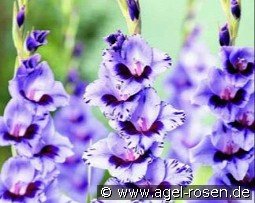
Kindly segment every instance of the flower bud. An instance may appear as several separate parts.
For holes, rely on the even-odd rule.
[[[138,0],[127,0],[127,3],[130,17],[132,21],[140,19],[139,18],[140,12]]]
[[[232,14],[236,19],[240,19],[241,15],[241,10],[239,2],[236,0],[231,0],[231,12]]]
[[[222,27],[221,28],[219,32],[219,42],[221,46],[229,46],[230,44],[230,35],[228,27],[228,24],[226,24]]]
[[[22,6],[18,13],[17,14],[16,18],[18,26],[19,27],[21,27],[23,25],[25,18],[25,6]]]
[[[78,43],[76,44],[75,44],[72,55],[74,55],[72,56],[78,58],[81,57],[84,51],[84,45],[82,43]]]
[[[46,44],[47,44],[47,42],[46,38],[49,33],[49,31],[45,30],[36,30],[32,31],[29,35],[26,40],[26,47],[28,51],[33,52],[37,50],[37,48]]]

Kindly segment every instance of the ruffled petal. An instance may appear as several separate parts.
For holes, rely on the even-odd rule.
[[[111,152],[107,144],[108,140],[109,139],[105,138],[97,142],[87,149],[84,153],[82,158],[86,164],[90,165],[94,167],[104,169],[108,169],[110,166],[109,159],[111,156]]]
[[[168,69],[166,68],[168,68],[172,65],[170,56],[167,54],[157,49],[153,48],[153,54],[152,65],[151,65],[153,69],[152,73],[153,77],[154,77],[162,73]]]
[[[112,165],[110,166],[109,171],[111,175],[119,179],[120,181],[125,182],[136,182],[142,179],[146,173],[148,165],[152,160],[153,159],[149,157],[142,159],[142,162],[132,163],[131,163],[127,165],[119,165],[121,166]]]
[[[135,61],[134,60],[142,62],[144,66],[149,65],[151,64],[152,58],[152,53],[153,55],[152,49],[141,37],[140,35],[134,35],[125,40],[122,46],[122,50],[121,54],[122,58],[126,59],[127,64],[130,70],[132,71],[132,66]]]
[[[170,183],[172,185],[178,185],[185,186],[191,184],[192,180],[193,180],[192,169],[188,165],[181,163],[176,160],[172,159],[165,160],[166,174],[164,181],[166,181]]]
[[[162,102],[160,106],[161,106],[161,110],[159,115],[158,120],[162,123],[164,127],[163,126],[164,131],[168,131],[167,132],[172,130],[183,124],[185,120],[185,116],[184,111],[175,109],[172,105]]]

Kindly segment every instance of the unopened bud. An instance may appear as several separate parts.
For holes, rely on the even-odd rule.
[[[138,0],[127,0],[127,3],[130,17],[132,21],[140,19],[139,18],[140,14],[140,10],[138,2]]]
[[[229,46],[230,44],[230,35],[228,27],[228,24],[226,24],[220,29],[219,34],[219,42],[221,46]]]
[[[17,20],[18,27],[20,27],[24,24],[25,16],[25,6],[22,6],[18,13],[17,14],[16,20]]]
[[[236,0],[231,0],[231,12],[233,16],[237,19],[239,19],[241,16],[241,10],[239,2]]]

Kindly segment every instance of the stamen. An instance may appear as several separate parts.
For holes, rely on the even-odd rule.
[[[15,137],[22,137],[24,134],[25,133],[23,128],[22,124],[16,124],[11,130],[10,134]]]
[[[221,99],[225,100],[229,100],[233,98],[234,98],[235,94],[235,92],[234,92],[232,87],[226,87],[222,92],[220,98],[221,96]]]
[[[127,161],[132,161],[136,160],[139,156],[140,155],[136,155],[132,149],[127,149],[126,158]]]
[[[140,117],[137,122],[140,129],[140,131],[147,131],[148,129],[147,123],[145,118]]]
[[[11,187],[10,192],[17,195],[24,195],[26,192],[27,187],[26,184],[22,183],[23,182],[19,182],[17,183]]]
[[[134,61],[133,64],[133,68],[131,70],[132,75],[137,76],[141,76],[144,70],[144,66],[145,67],[143,63],[139,61],[134,58],[133,61]]]

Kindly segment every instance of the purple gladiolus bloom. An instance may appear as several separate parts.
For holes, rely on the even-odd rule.
[[[190,76],[181,63],[183,62],[181,61],[177,62],[179,63],[174,72],[171,76],[167,81],[167,88],[170,89],[171,95],[178,95],[178,98],[177,96],[170,99],[173,104],[179,107],[181,107],[183,103],[183,102],[178,101],[182,98],[186,98],[184,99],[188,100],[186,93],[183,97],[182,94],[182,92],[184,92],[190,89],[193,89],[194,87],[194,82]],[[181,96],[180,94],[181,92]]]
[[[106,50],[104,54],[104,59],[102,63],[106,70],[106,76],[112,75],[114,80],[120,82],[121,84],[119,87],[121,91],[125,94],[133,94],[139,91],[145,86],[150,86],[154,80],[156,76],[165,71],[171,64],[171,58],[167,54],[160,51],[154,48],[152,48],[142,39],[140,35],[136,35],[127,37],[121,45],[120,49],[116,51],[111,49]],[[130,92],[134,88],[136,92]]]
[[[24,24],[25,18],[25,6],[22,6],[20,10],[19,10],[16,18],[18,26],[20,27]]]
[[[140,10],[139,5],[137,0],[127,0],[128,8],[130,17],[132,21],[139,19],[140,14]]]
[[[208,119],[208,115],[210,115],[210,111],[207,107],[202,107],[198,109],[193,108],[191,111],[187,111],[185,122],[186,123],[173,131],[169,132],[169,136],[167,136],[167,141],[174,144],[171,144],[169,155],[170,158],[174,158],[187,164],[187,163],[190,164],[189,155],[189,150],[194,147],[200,142],[204,135],[211,133],[211,125],[205,123],[204,120]]]
[[[85,102],[90,104],[91,105],[95,106],[99,106],[101,110],[107,118],[112,119],[122,120],[126,120],[131,117],[132,114],[135,110],[138,104],[139,94],[133,94],[135,95],[127,94],[123,93],[118,87],[118,84],[117,87],[113,84],[112,80],[109,78],[105,78],[107,79],[99,79],[88,85],[85,92],[84,96]],[[132,85],[128,88],[133,92]]]
[[[83,159],[86,163],[94,167],[104,169],[108,169],[111,175],[117,178],[121,181],[126,182],[135,182],[141,179],[146,173],[148,165],[152,160],[154,156],[159,156],[162,151],[162,143],[155,143],[146,151],[142,155],[137,153],[132,149],[128,148],[128,143],[118,135],[114,133],[110,133],[108,137],[99,141],[92,145],[89,149],[84,152]]]
[[[14,144],[18,148],[25,153],[31,149],[40,139],[40,134],[42,130],[47,123],[48,119],[48,114],[41,116],[37,116],[35,107],[29,103],[23,101],[23,102],[14,99],[10,100],[5,109],[3,117],[0,117],[0,145],[2,146]]]
[[[174,129],[183,124],[185,116],[183,110],[178,110],[174,108],[169,104],[160,101],[160,99],[156,92],[153,88],[146,88],[140,93],[139,106],[133,114],[130,120],[126,121],[111,121],[112,126],[116,128],[121,136],[128,142],[129,148],[133,148],[139,153],[144,151],[151,147],[154,142],[163,142],[163,139],[166,133]]]
[[[188,36],[186,40],[180,53],[179,59],[177,64],[169,78],[167,80],[167,86],[166,88],[170,90],[171,95],[173,95],[170,100],[172,104],[179,108],[186,109],[186,108],[190,110],[190,95],[201,81],[203,79],[207,77],[208,71],[214,64],[215,60],[209,52],[207,47],[200,41],[201,32],[200,28],[196,27]]]
[[[99,136],[104,136],[106,133],[104,126],[94,118],[88,107],[82,100],[76,96],[72,96],[70,100],[70,104],[59,111],[57,113],[55,116],[55,121],[56,127],[60,133],[68,137],[71,141],[74,146],[73,150],[75,154],[72,156],[66,159],[65,163],[59,164],[60,174],[58,178],[60,188],[63,192],[76,201],[83,202],[89,192],[93,194],[96,190],[96,185],[99,184],[103,177],[104,171],[99,169],[91,169],[91,181],[94,183],[89,186],[88,173],[87,169],[84,168],[84,164],[82,160],[82,155],[84,151],[84,148],[87,148],[92,140],[97,140]],[[71,181],[70,178],[70,174],[74,174]]]
[[[221,46],[229,46],[230,44],[230,35],[229,31],[228,24],[227,24],[222,27],[221,28],[219,34],[219,42]]]
[[[69,165],[65,164],[60,166],[61,173],[58,177],[59,186],[60,190],[61,190],[71,198],[76,201],[78,202],[82,202],[86,199],[86,195],[93,194],[95,193],[97,189],[97,185],[99,185],[102,179],[104,174],[104,170],[93,168],[89,169],[91,170],[91,176],[92,177],[88,177],[88,167],[84,168],[84,164],[80,158],[77,163],[69,163]],[[70,179],[70,174],[73,174],[72,179]],[[91,184],[89,186],[89,178],[92,180],[90,180]]]
[[[33,30],[28,36],[26,40],[26,46],[27,50],[31,52],[35,52],[38,48],[39,47],[44,45],[48,43],[47,42],[46,38],[49,33],[49,31],[47,30]]]
[[[22,65],[20,71],[18,70],[16,75],[9,83],[9,92],[13,98],[21,99],[25,99],[35,104],[39,107],[41,111],[54,111],[58,107],[68,104],[68,99],[69,97],[64,89],[62,83],[54,80],[54,76],[47,62],[42,62],[38,64],[37,63],[39,59],[37,55],[34,55],[35,58],[31,58],[27,60],[33,60],[30,64],[29,68],[26,66]],[[28,71],[28,74],[24,74],[24,70],[26,67]]]
[[[250,164],[254,159],[254,146],[247,151],[239,147],[239,145],[233,142],[231,134],[226,133],[223,131],[221,132],[225,133],[222,137],[222,133],[214,132],[213,136],[207,136],[195,147],[191,149],[191,162],[199,163],[212,166],[216,171],[219,170],[223,171],[226,173],[231,173],[236,180],[242,180],[247,172]]]
[[[225,120],[230,121],[228,120],[233,120],[239,108],[243,108],[248,102],[250,97],[253,92],[254,86],[253,81],[249,81],[244,87],[237,86],[227,79],[227,75],[222,70],[218,69],[214,69],[210,72],[208,80],[202,81],[195,95],[193,103],[200,105],[208,105],[212,111]]]
[[[47,125],[42,132],[40,142],[38,142],[29,152],[31,153],[23,153],[23,151],[18,151],[19,155],[26,156],[30,157],[32,162],[36,168],[44,173],[52,172],[55,168],[56,163],[64,163],[67,158],[73,155],[72,146],[68,138],[61,135],[57,132],[55,130],[52,119],[50,119]]]
[[[237,19],[239,19],[241,16],[241,10],[239,2],[236,0],[231,0],[231,12],[233,16]]]
[[[66,136],[68,136],[72,143],[76,145],[81,143],[84,144],[89,142],[89,141],[105,135],[106,133],[104,126],[94,118],[91,111],[90,111],[88,106],[82,101],[82,99],[73,96],[70,99],[70,101],[69,105],[61,109],[61,110],[56,113],[54,121],[55,121],[56,129],[62,134]]]
[[[40,177],[38,172],[31,163],[30,160],[23,157],[14,157],[16,158],[11,158],[4,163],[1,173],[0,186],[0,202],[17,202],[24,203],[41,202],[45,201],[45,196],[43,192],[44,186],[43,180]]]
[[[191,184],[193,177],[191,168],[187,165],[179,162],[177,160],[171,159],[164,160],[160,158],[156,158],[149,165],[146,173],[142,180],[132,183],[122,182],[120,181],[116,178],[112,178],[108,179],[105,185],[117,185],[122,187],[123,188],[138,189],[139,191],[139,188],[155,190],[156,189],[165,189],[175,185],[184,186]],[[143,202],[145,201],[140,201]]]
[[[245,134],[245,131],[241,132],[236,129],[229,128],[226,124],[221,121],[218,121],[215,125],[213,129],[213,132],[211,136],[212,142],[216,145],[228,145],[230,141],[230,148],[231,148],[232,145],[236,147],[234,148],[240,148],[246,151],[248,151],[252,148],[254,147],[254,135],[253,133],[249,133]],[[235,149],[225,149],[229,146],[221,146],[224,148],[224,151],[230,150],[234,150],[235,152]],[[226,153],[230,153],[232,152],[228,152]]]
[[[255,71],[254,56],[254,48],[248,47],[243,48],[228,46],[230,47],[222,47],[221,52],[222,59],[223,63],[223,69],[227,72],[230,79],[235,83],[238,85],[243,86],[248,80],[252,79]]]

